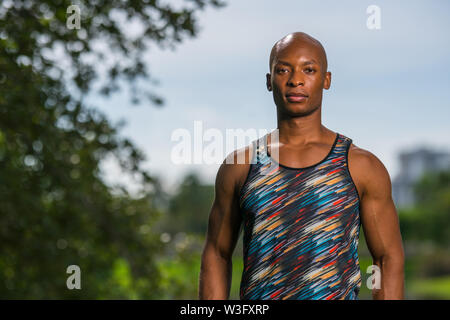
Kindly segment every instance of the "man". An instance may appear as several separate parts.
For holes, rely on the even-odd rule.
[[[403,299],[404,283],[404,255],[397,214],[391,195],[391,183],[387,170],[377,157],[368,151],[354,145],[351,139],[322,125],[321,118],[323,89],[329,89],[332,75],[327,69],[327,55],[319,41],[304,33],[297,32],[285,36],[274,45],[270,57],[270,73],[266,75],[267,89],[272,92],[277,109],[277,121],[278,143],[271,143],[271,135],[266,135],[253,144],[232,154],[235,163],[224,162],[218,170],[215,186],[215,199],[210,213],[207,236],[202,257],[199,290],[199,299],[228,299],[231,281],[232,255],[242,226],[244,230],[244,269],[241,280],[240,299],[357,299],[362,281],[357,252],[360,226],[362,225],[367,243],[375,265],[379,267],[381,277],[379,290],[375,285],[372,292],[374,299]],[[237,160],[243,153],[246,161],[240,164]]]

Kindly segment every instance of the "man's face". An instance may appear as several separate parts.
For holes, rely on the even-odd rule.
[[[273,90],[273,96],[279,112],[287,114],[291,116],[304,116],[309,114],[320,107],[322,100],[322,90],[330,88],[331,77],[331,73],[324,70],[326,68],[323,54],[318,47],[307,42],[302,42],[298,41],[279,48],[272,65],[272,74],[267,74],[267,85],[269,90]]]

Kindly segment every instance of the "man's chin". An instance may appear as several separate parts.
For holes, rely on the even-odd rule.
[[[292,117],[302,117],[310,115],[318,109],[310,106],[304,103],[288,103],[282,107],[282,112],[285,114]]]

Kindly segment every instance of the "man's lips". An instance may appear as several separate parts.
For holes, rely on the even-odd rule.
[[[289,92],[291,93],[287,93],[286,96],[287,100],[291,102],[301,102],[306,100],[308,96],[307,94],[300,92]]]

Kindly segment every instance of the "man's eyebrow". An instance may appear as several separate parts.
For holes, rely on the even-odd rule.
[[[303,66],[313,64],[317,64],[317,62],[313,59],[309,60],[308,60],[302,63]],[[292,67],[292,63],[291,65],[290,63],[286,61],[285,61],[280,60],[276,61],[276,65],[277,64],[287,65]]]

